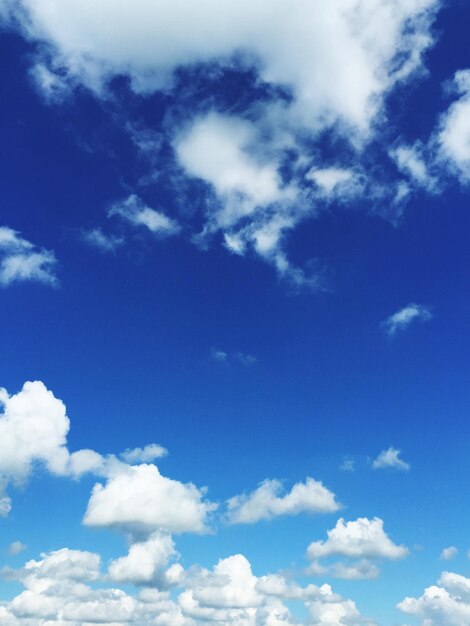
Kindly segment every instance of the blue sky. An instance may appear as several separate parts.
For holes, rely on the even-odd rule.
[[[431,0],[299,0],[159,2],[122,0],[5,0],[0,8],[0,129],[2,137],[0,248],[0,624],[7,626],[198,626],[205,624],[252,626],[467,626],[470,622],[470,540],[468,536],[470,292],[469,288],[470,81],[469,8],[466,2]]]

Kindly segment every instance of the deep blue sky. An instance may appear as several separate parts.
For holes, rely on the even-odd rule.
[[[331,201],[317,217],[306,218],[290,233],[284,247],[292,263],[302,268],[313,257],[326,269],[325,290],[296,289],[252,250],[241,257],[225,249],[219,232],[204,250],[190,239],[201,222],[201,181],[186,180],[183,201],[170,181],[169,114],[179,123],[193,109],[245,114],[245,107],[272,97],[251,70],[234,69],[215,79],[194,68],[185,70],[170,91],[135,95],[124,77],[113,79],[112,96],[104,99],[82,86],[64,101],[48,102],[30,77],[38,43],[10,27],[1,34],[0,75],[3,87],[0,102],[2,225],[10,227],[35,245],[55,252],[59,285],[52,287],[33,281],[17,281],[0,290],[0,384],[13,395],[29,380],[40,380],[66,403],[70,423],[69,450],[90,448],[104,455],[157,442],[169,449],[170,455],[157,463],[163,475],[208,488],[208,498],[221,503],[235,494],[252,491],[265,478],[280,478],[288,489],[309,475],[324,483],[345,507],[339,514],[290,516],[245,526],[219,524],[217,533],[204,536],[180,535],[175,540],[185,568],[195,563],[211,568],[220,558],[242,552],[250,561],[256,575],[306,567],[305,550],[310,542],[324,539],[340,515],[347,519],[381,517],[392,540],[411,549],[405,561],[386,563],[378,580],[353,581],[308,577],[303,582],[331,583],[335,591],[355,601],[361,612],[384,626],[421,622],[394,609],[405,596],[417,597],[447,569],[470,577],[468,525],[470,355],[470,217],[465,179],[443,169],[438,192],[418,188],[395,223],[382,214],[382,199],[372,205],[359,196],[346,203]],[[76,481],[52,477],[39,467],[27,486],[7,488],[14,501],[11,514],[0,522],[0,548],[7,564],[18,566],[39,554],[64,547],[100,552],[105,562],[126,552],[126,541],[117,533],[80,526],[95,476]],[[388,120],[360,160],[392,174],[382,143],[427,143],[455,95],[446,94],[444,83],[470,64],[468,33],[470,7],[456,1],[440,11],[431,32],[435,42],[424,57],[424,70],[408,86],[395,89],[382,107]],[[185,222],[181,236],[161,238],[106,215],[111,206],[138,190],[146,205]],[[164,134],[162,154],[169,154],[155,183],[143,185],[142,178],[158,167],[139,154],[131,140],[130,126]],[[428,309],[433,317],[388,336],[382,324],[387,318],[413,302]],[[109,254],[84,243],[82,233],[97,226],[127,241]],[[372,460],[392,445],[411,466],[410,471],[372,469]],[[344,139],[314,138],[324,152],[345,156]],[[440,550],[452,545],[460,550],[454,563],[439,561]],[[17,556],[5,556],[14,539],[27,543],[27,551]],[[5,601],[19,591],[15,582],[1,586]],[[353,473],[338,469],[346,457],[356,463]],[[237,353],[256,357],[252,364],[243,363]],[[226,360],[214,358],[216,349],[227,354]]]

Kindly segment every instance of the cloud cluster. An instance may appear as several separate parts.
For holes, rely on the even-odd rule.
[[[147,141],[138,140],[132,120],[123,120],[155,171],[150,179],[161,176],[173,181],[172,195],[178,197],[189,179],[201,183],[197,202],[193,187],[186,200],[203,208],[203,225],[186,224],[183,231],[179,219],[146,205],[136,193],[114,206],[112,212],[134,226],[143,226],[161,237],[189,231],[194,242],[204,246],[216,235],[234,255],[254,253],[269,263],[293,286],[325,289],[325,278],[312,258],[301,267],[293,264],[286,253],[285,238],[306,219],[317,216],[325,204],[353,202],[359,199],[390,206],[387,217],[400,211],[397,207],[411,192],[410,177],[417,186],[431,188],[432,176],[427,173],[419,146],[395,148],[386,159],[395,163],[401,176],[391,181],[370,171],[367,152],[380,135],[386,117],[384,103],[388,95],[421,70],[423,54],[432,44],[431,25],[441,0],[331,0],[318,6],[304,0],[292,4],[289,0],[228,0],[222,4],[214,0],[201,0],[188,6],[184,1],[140,3],[137,11],[133,0],[93,2],[89,0],[5,0],[2,18],[37,46],[31,74],[50,102],[72,95],[76,87],[83,86],[103,101],[116,97],[111,85],[114,77],[128,77],[130,89],[145,98],[160,90],[174,95],[178,105],[167,111],[162,128],[142,130]],[[221,105],[211,92],[217,77],[234,70],[241,75],[250,75],[259,97],[247,98],[243,107],[238,100]],[[177,96],[180,70],[204,76],[204,87],[196,105],[185,105]],[[112,251],[122,244],[121,238],[95,228],[84,234],[86,240],[103,250]],[[340,147],[335,158],[322,153],[321,142],[326,135]],[[153,130],[155,141],[147,139]]]
[[[38,248],[20,235],[17,231],[5,226],[0,226],[0,286],[6,287],[15,282],[31,281],[40,282],[55,287],[58,283],[55,272],[57,262],[53,252],[45,249]]]
[[[158,530],[170,532],[203,532],[207,530],[207,515],[217,507],[204,499],[205,490],[167,478],[161,474],[156,466],[147,462],[165,455],[166,449],[156,444],[125,451],[122,455],[123,462],[113,455],[104,456],[92,450],[86,449],[70,452],[67,446],[67,437],[70,427],[65,405],[40,381],[26,382],[20,392],[10,396],[5,389],[0,389],[0,405],[4,407],[0,418],[0,487],[3,491],[10,483],[17,485],[26,482],[37,465],[41,466],[54,476],[66,476],[77,479],[87,472],[107,480],[105,484],[97,483],[93,489],[85,516],[84,523],[93,526],[118,528],[127,532],[145,533],[149,534]],[[4,517],[10,512],[11,502],[9,496],[3,495],[0,501],[0,512]]]
[[[302,623],[320,626],[356,626],[373,623],[361,616],[354,602],[335,594],[328,585],[302,587],[279,574],[258,577],[254,575],[249,561],[239,553],[218,561],[212,570],[195,566],[186,572],[177,563],[163,571],[163,578],[153,578],[154,566],[156,562],[164,569],[169,555],[173,552],[172,544],[155,537],[142,544],[134,544],[127,556],[110,563],[107,573],[101,573],[101,558],[95,553],[64,549],[41,555],[41,560],[27,562],[23,568],[6,572],[8,577],[21,583],[24,590],[0,608],[0,623],[10,626],[86,626],[94,622],[114,626],[124,623],[137,626],[201,626],[205,624],[256,626],[298,626]],[[111,582],[132,582],[142,585],[137,595],[107,586]],[[285,602],[303,604],[308,617],[301,623],[293,617]],[[172,594],[168,589],[169,585],[175,587]]]

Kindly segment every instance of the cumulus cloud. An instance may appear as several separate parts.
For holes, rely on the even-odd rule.
[[[383,529],[383,521],[377,517],[370,520],[366,518],[359,518],[354,521],[345,522],[341,517],[335,527],[327,532],[328,537],[327,541],[315,541],[308,548],[308,556],[313,559],[339,555],[352,558],[384,558],[393,560],[404,558],[408,553],[408,549],[402,545],[397,545],[393,543]]]
[[[54,475],[77,479],[88,473],[107,479],[106,485],[96,484],[92,492],[85,517],[85,523],[90,525],[116,527],[127,531],[131,530],[150,533],[161,529],[170,532],[203,532],[207,530],[207,517],[217,506],[205,500],[205,489],[199,489],[190,483],[186,484],[162,476],[156,466],[147,463],[166,454],[166,449],[156,444],[151,444],[146,447],[126,450],[122,455],[123,462],[113,455],[103,456],[93,450],[86,449],[70,452],[67,446],[67,436],[71,425],[64,403],[53,395],[41,381],[26,382],[21,391],[11,397],[5,389],[0,389],[0,406],[4,406],[0,418],[0,488],[5,489],[9,483],[20,484],[26,482],[37,465]],[[0,515],[7,516],[11,509],[10,497],[3,494],[0,500]]]
[[[340,507],[336,500],[335,495],[320,482],[308,477],[305,482],[296,483],[288,493],[283,494],[284,489],[282,483],[277,480],[266,480],[259,485],[257,489],[248,494],[234,496],[227,501],[227,521],[231,524],[248,524],[257,522],[264,519],[271,519],[278,516],[289,515],[296,515],[302,513],[329,513],[336,512]]]
[[[382,323],[382,327],[389,336],[394,336],[397,332],[406,330],[413,323],[417,321],[425,322],[432,319],[432,314],[429,308],[412,303],[401,309],[389,317]]]
[[[162,568],[172,550],[172,542],[161,543],[162,537],[155,536],[145,542],[151,555],[137,553],[145,544],[133,544],[127,557],[113,561],[106,577],[100,575],[100,556],[94,553],[65,549],[42,555],[39,561],[29,561],[22,569],[9,571],[9,577],[21,583],[25,590],[0,607],[2,625],[26,626],[32,623],[42,626],[87,626],[92,623],[101,623],[113,626],[124,623],[134,626],[201,626],[210,623],[226,626],[235,623],[247,626],[289,626],[300,623],[291,613],[284,601],[297,601],[304,604],[308,616],[304,623],[319,626],[356,626],[373,623],[361,616],[354,603],[334,593],[329,585],[303,587],[279,574],[258,577],[253,574],[250,562],[240,553],[221,559],[211,570],[195,566],[185,573],[177,563],[166,571],[166,578],[175,577],[169,571],[179,567],[178,578],[179,589],[171,594],[160,586],[164,581],[154,577],[154,566],[157,561]],[[111,582],[153,583],[143,587],[135,597],[119,589],[102,587]],[[89,582],[99,582],[101,587],[91,587]]]
[[[216,505],[204,499],[205,491],[190,483],[185,484],[162,476],[155,465],[143,464],[143,465],[123,467],[103,485],[97,482],[93,489],[84,519],[84,524],[89,526],[115,528],[128,532],[149,534],[156,531],[165,531],[171,533],[191,532],[198,533],[208,532],[208,515],[216,509]]]
[[[408,549],[403,545],[395,545],[383,529],[383,521],[378,518],[359,518],[354,521],[345,522],[341,517],[334,528],[327,531],[327,540],[316,541],[310,544],[307,550],[307,554],[312,563],[308,571],[315,575],[328,575],[347,579],[374,578],[378,576],[379,570],[375,563],[369,559],[380,559],[397,560],[408,556]],[[340,556],[355,560],[349,563],[339,562],[325,565],[319,560],[335,556]]]
[[[26,480],[32,471],[34,463],[41,462],[53,473],[62,473],[68,454],[66,448],[66,439],[70,424],[64,404],[49,391],[41,381],[25,383],[19,394],[9,396],[5,389],[0,389],[0,404],[3,408],[3,412],[0,416],[0,475],[3,481],[21,482]]]
[[[53,251],[38,248],[24,238],[16,231],[3,225],[0,229],[0,285],[4,287],[16,282],[33,281],[55,286],[59,283],[55,273],[57,263]]]
[[[126,199],[122,201],[115,203],[109,211],[110,216],[118,216],[134,226],[138,226],[145,227],[154,234],[160,237],[166,237],[177,234],[180,228],[176,221],[170,218],[165,214],[147,206],[139,197],[133,194]]]
[[[398,608],[403,612],[421,619],[422,626],[463,626],[470,622],[470,579],[455,573],[444,572],[436,585],[427,588],[419,598],[408,597],[398,604]]]
[[[393,469],[407,471],[410,469],[410,464],[406,462],[400,458],[400,450],[391,447],[386,450],[380,452],[376,459],[373,460],[372,465],[373,469]]]

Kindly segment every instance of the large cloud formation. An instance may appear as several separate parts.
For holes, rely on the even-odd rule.
[[[275,267],[280,275],[296,286],[323,287],[322,273],[307,267],[294,267],[285,250],[284,239],[305,219],[316,216],[323,205],[365,199],[373,209],[379,201],[388,218],[400,213],[402,203],[418,185],[431,187],[431,181],[417,147],[400,146],[385,156],[395,173],[391,180],[371,172],[367,160],[371,143],[380,138],[386,117],[386,96],[421,70],[424,52],[433,44],[431,25],[440,0],[325,0],[319,2],[279,0],[242,0],[183,2],[115,0],[5,0],[2,18],[35,45],[31,73],[37,85],[51,102],[71,96],[77,87],[84,87],[104,101],[114,97],[112,78],[126,76],[132,90],[147,98],[160,89],[177,95],[178,71],[199,72],[208,86],[197,106],[184,104],[184,99],[167,112],[161,128],[136,128],[132,120],[125,120],[138,149],[147,157],[151,173],[148,181],[165,172],[167,181],[173,181],[173,196],[177,199],[191,179],[204,183],[199,205],[204,207],[204,223],[181,229],[178,221],[146,204],[135,192],[117,204],[130,225],[158,230],[160,236],[192,231],[193,240],[203,246],[217,233],[231,253],[243,255],[252,251]],[[253,75],[252,85],[263,93],[262,97],[246,97],[244,107],[237,101],[220,104],[210,91],[219,72],[234,71]],[[110,251],[116,249],[117,236],[94,229],[93,241]],[[321,140],[326,134],[343,148],[334,158],[322,153]],[[444,131],[442,145],[455,144]],[[170,171],[165,171],[171,149],[173,153]],[[159,152],[164,141],[166,158]],[[129,215],[128,206],[138,207]]]
[[[124,576],[123,560],[110,564],[108,577],[100,572],[100,557],[96,553],[65,549],[42,555],[40,560],[27,562],[21,570],[8,570],[8,576],[22,584],[24,590],[0,608],[0,622],[6,626],[85,626],[98,623],[113,626],[124,624],[139,626],[201,626],[205,624],[256,626],[300,626],[301,622],[295,619],[286,604],[300,603],[309,617],[301,623],[319,626],[356,626],[373,623],[362,617],[353,601],[345,599],[333,592],[329,585],[301,587],[279,574],[258,577],[253,574],[250,562],[240,553],[218,561],[212,570],[196,567],[185,573],[179,565],[179,576],[174,576],[175,564],[166,570],[166,578],[157,580],[141,575],[145,567],[134,564]],[[136,595],[106,585],[107,577],[120,582],[131,581],[146,585]],[[139,571],[137,578],[127,575]],[[168,589],[174,587],[173,593]]]

